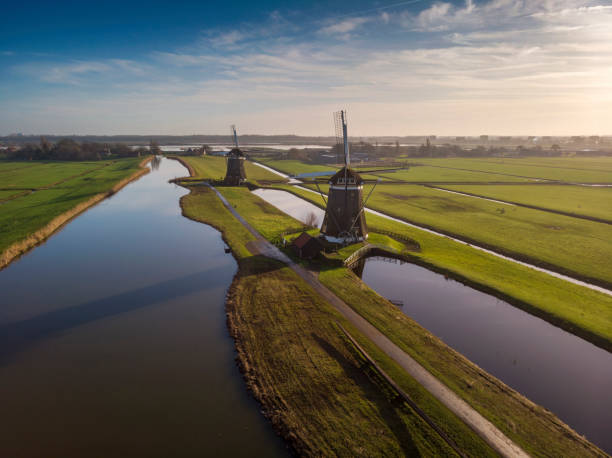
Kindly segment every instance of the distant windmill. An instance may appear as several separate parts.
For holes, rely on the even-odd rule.
[[[244,165],[245,155],[240,149],[238,143],[238,139],[235,124],[230,127],[234,143],[234,147],[226,156],[226,175],[224,180],[224,184],[233,186],[237,186],[246,181],[246,175]]]
[[[321,233],[328,241],[338,243],[348,243],[367,240],[368,232],[364,212],[365,204],[363,200],[363,185],[364,181],[359,174],[350,168],[350,154],[347,130],[347,120],[345,110],[334,113],[337,143],[343,147],[344,166],[329,179],[329,190],[325,215],[321,228]],[[321,177],[330,173],[322,172]],[[373,187],[367,199],[375,189]]]

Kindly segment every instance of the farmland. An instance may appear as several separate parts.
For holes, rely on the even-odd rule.
[[[225,177],[226,169],[226,162],[224,157],[214,156],[201,156],[197,157],[187,156],[180,158],[189,164],[195,170],[195,177],[204,179],[221,180]],[[245,160],[245,171],[249,180],[254,181],[275,181],[273,182],[286,181],[282,177],[252,163]]]
[[[602,219],[612,222],[612,188],[551,185],[526,186],[484,185],[444,185],[442,188],[515,203],[543,208],[582,216]]]
[[[601,169],[596,166],[590,166],[581,159],[573,161],[567,160],[558,163],[563,165],[551,165],[555,162],[547,162],[532,160],[506,158],[500,159],[489,158],[488,160],[467,158],[442,158],[438,159],[418,158],[414,162],[434,167],[459,170],[503,174],[509,177],[523,177],[531,179],[550,180],[577,183],[612,183],[612,172],[610,171],[609,160],[598,159],[607,169]]]
[[[117,160],[86,163],[64,162],[40,163],[0,162],[0,174],[2,178],[0,200],[15,197],[2,203],[0,218],[0,253],[2,253],[2,266],[15,255],[7,253],[8,248],[24,240],[62,215],[84,205],[87,207],[92,199],[99,199],[102,194],[112,192],[113,188],[140,171],[138,166],[142,159],[132,158]],[[24,251],[30,244],[17,248],[16,253]],[[42,239],[37,237],[33,244]],[[58,228],[62,222],[57,222]]]

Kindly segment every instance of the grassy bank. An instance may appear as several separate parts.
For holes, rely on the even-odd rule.
[[[149,169],[138,167],[148,160],[132,158],[112,161],[104,161],[92,163],[41,163],[33,162],[24,167],[23,162],[11,163],[4,162],[0,172],[7,175],[3,186],[11,186],[15,189],[29,189],[33,191],[4,202],[0,214],[0,268],[4,267],[13,259],[47,238],[65,223],[91,206],[116,192],[132,180],[146,173]],[[30,166],[32,170],[31,180],[28,179]],[[12,165],[18,170],[9,171]]]
[[[532,454],[539,456],[558,456],[564,454],[574,456],[586,456],[600,453],[596,448],[579,436],[548,411],[534,404],[479,368],[457,353],[405,315],[365,285],[347,269],[338,267],[323,270],[319,276],[322,281],[362,315],[485,416],[506,434]],[[221,191],[231,204],[238,205],[237,209],[256,229],[266,231],[269,223],[276,217],[269,216],[270,222],[260,213],[255,217],[255,211],[241,212],[246,209],[245,200],[260,201],[260,199],[244,190],[238,191],[224,187]],[[374,356],[385,370],[401,380],[401,372],[379,353]],[[263,302],[269,304],[276,293],[275,289]],[[248,304],[253,303],[255,293],[248,291]],[[253,208],[268,205],[263,201],[252,204]],[[259,281],[259,276],[250,276],[254,283]],[[365,341],[368,351],[377,352]],[[296,299],[287,297],[289,304]],[[402,387],[409,385],[406,381],[402,381]]]
[[[568,282],[486,253],[461,243],[367,213],[367,222],[371,230],[381,229],[401,234],[418,242],[421,247],[421,252],[412,254],[414,260],[432,269],[448,275],[481,290],[495,295],[574,334],[578,335],[607,350],[612,352],[612,297]],[[317,205],[322,206],[322,199],[316,194],[290,186],[279,186]]]
[[[254,238],[223,206],[214,193],[208,188],[197,187],[181,201],[184,214],[190,218],[210,224],[222,231],[239,263],[240,268],[228,296],[228,324],[235,339],[241,365],[250,389],[261,402],[267,415],[278,430],[300,454],[318,456],[341,455],[406,455],[453,456],[454,452],[407,406],[394,401],[394,394],[372,374],[355,353],[334,323],[339,322],[357,336],[370,353],[376,356],[419,404],[470,456],[493,456],[488,446],[443,406],[368,342],[291,270],[278,262],[259,256],[253,256],[245,245]],[[245,204],[244,189],[222,188],[224,195],[233,200],[242,215],[257,223],[264,233],[274,236],[268,220],[278,222],[278,216],[271,208],[266,219],[256,217],[261,211],[259,204]],[[288,222],[294,227],[297,223],[289,218]]]

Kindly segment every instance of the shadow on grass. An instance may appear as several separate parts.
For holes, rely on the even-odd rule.
[[[259,275],[279,270],[288,266],[287,265],[274,259],[273,259],[260,254],[242,258],[238,261],[240,266],[239,275],[243,277],[246,277],[254,275]]]
[[[73,306],[48,312],[25,320],[0,326],[0,366],[4,365],[17,353],[40,341],[51,338],[71,329],[92,322],[168,301],[183,296],[207,289],[210,285],[211,277],[215,275],[214,268],[174,279],[165,281],[152,285]]]
[[[329,356],[338,362],[342,368],[346,376],[355,382],[356,384],[364,389],[363,394],[366,398],[376,406],[382,418],[386,421],[387,425],[396,438],[398,443],[402,450],[404,456],[416,457],[421,455],[419,450],[412,439],[406,425],[397,412],[392,401],[384,394],[384,390],[378,386],[367,376],[363,370],[352,363],[333,346],[327,341],[312,333],[313,338]]]

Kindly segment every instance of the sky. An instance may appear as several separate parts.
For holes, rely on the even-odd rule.
[[[16,132],[33,134],[227,134],[231,123],[243,134],[333,135],[332,112],[347,109],[350,135],[612,135],[612,0],[518,0],[298,1],[292,0],[230,1],[75,1],[53,0],[21,2],[2,0],[0,35],[0,136]]]

